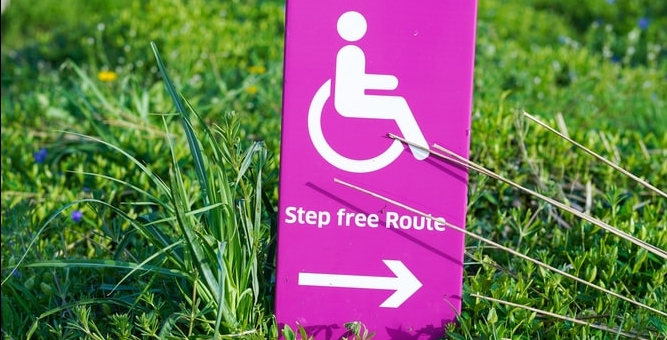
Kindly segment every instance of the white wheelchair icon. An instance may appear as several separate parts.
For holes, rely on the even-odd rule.
[[[394,140],[387,150],[375,157],[368,159],[351,159],[340,154],[331,147],[324,137],[321,121],[323,109],[330,97],[334,96],[334,107],[340,115],[350,118],[385,119],[394,120],[405,139],[419,146],[409,146],[416,159],[422,160],[429,156],[427,143],[405,99],[399,96],[385,95],[366,95],[365,90],[395,90],[398,85],[398,80],[395,76],[386,74],[368,74],[365,70],[365,54],[357,45],[349,44],[340,49],[336,57],[335,84],[333,90],[330,78],[316,92],[309,106],[308,119],[309,134],[316,149],[323,158],[335,167],[348,172],[359,173],[366,173],[380,170],[395,161],[401,154],[404,148],[401,141]],[[367,27],[366,21],[362,14],[350,10],[339,17],[337,27],[339,35],[345,40],[351,42],[357,41],[365,35]]]
[[[339,154],[329,145],[324,136],[322,129],[321,119],[324,106],[331,94],[331,80],[327,80],[319,89],[311,102],[308,115],[308,127],[312,141],[316,149],[322,157],[335,167],[348,172],[359,173],[366,173],[376,171],[385,167],[390,164],[400,156],[404,149],[401,141],[395,139],[388,149],[381,154],[373,158],[360,160],[348,158]]]

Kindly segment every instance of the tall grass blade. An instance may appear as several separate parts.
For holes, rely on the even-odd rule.
[[[214,301],[219,301],[220,297],[219,293],[220,289],[219,285],[224,283],[218,281],[209,264],[214,252],[209,244],[199,236],[193,223],[194,218],[188,215],[186,210],[187,204],[186,192],[180,172],[171,168],[170,172],[174,205],[178,222],[176,225],[181,229],[179,230],[185,238],[185,244],[192,257],[193,264],[204,278],[205,287],[208,294]],[[172,165],[176,168],[176,164]]]
[[[156,45],[154,42],[151,42],[151,48],[152,48],[166,87],[179,113],[179,118],[185,131],[189,147],[194,160],[195,169],[197,176],[205,201],[205,205],[209,204],[208,192],[209,190],[208,178],[206,174],[204,161],[198,141],[190,123],[188,119],[187,112],[181,98],[177,93],[173,84],[167,72]]]
[[[667,252],[620,230],[596,218],[581,212],[551,198],[522,186],[491,171],[441,146],[434,144],[434,148],[447,154],[438,153],[431,150],[427,150],[432,154],[440,158],[458,165],[463,166],[510,185],[529,194],[570,213],[632,243],[666,260],[667,260]],[[389,134],[389,137],[400,140],[405,143],[410,145],[419,146],[393,134]]]
[[[335,182],[382,200],[386,202],[400,207],[419,215],[445,225],[447,227],[462,233],[470,237],[488,244],[544,268],[562,275],[578,282],[582,284],[623,300],[627,302],[654,312],[667,317],[667,312],[659,310],[637,301],[619,294],[610,290],[577,277],[540,261],[532,258],[512,249],[478,235],[460,227],[432,216],[407,205],[372,191],[339,179],[335,178],[334,181]]]
[[[523,115],[547,130],[570,143],[611,167],[656,193],[667,199],[667,193],[657,188],[651,184],[628,171],[602,156],[598,154],[567,136],[546,124],[535,117],[524,111]]]
[[[158,266],[150,265],[145,261],[141,263],[137,263],[113,260],[93,259],[76,259],[72,260],[44,260],[27,264],[24,267],[38,268],[36,267],[53,268],[79,268],[102,269],[118,269],[127,270],[131,272],[141,271],[150,273],[154,273],[183,279],[188,277],[191,274],[174,269],[169,269]]]
[[[221,298],[217,304],[218,308],[216,313],[215,328],[214,326],[215,332],[214,339],[218,339],[219,330],[221,326],[223,317],[224,316],[226,320],[232,319],[232,314],[223,298],[225,285],[220,283],[218,293]],[[227,279],[227,274],[225,269],[224,271],[225,266],[223,256],[225,249],[226,243],[221,242],[216,253],[216,257],[217,263],[219,269],[218,274],[218,282],[225,283]]]
[[[149,168],[136,158],[128,153],[128,152],[110,142],[94,137],[78,133],[66,131],[57,131],[60,132],[70,134],[86,140],[98,143],[103,145],[123,155],[141,170],[145,174],[149,177],[153,183],[155,187],[161,191],[165,196],[170,197],[171,196],[169,187],[163,180],[152,172]]]
[[[24,261],[30,250],[40,238],[41,234],[45,232],[53,221],[55,219],[64,211],[71,207],[85,203],[92,203],[99,204],[111,209],[125,220],[129,222],[135,229],[141,231],[141,226],[121,209],[106,202],[97,199],[88,198],[82,199],[71,202],[63,206],[52,214],[44,223],[36,233],[27,246],[26,250],[16,263],[13,268],[15,270],[22,266]],[[9,275],[2,281],[2,285],[12,277]],[[40,263],[45,263],[43,262],[31,263],[30,266],[40,266]],[[54,262],[59,262],[60,260]]]

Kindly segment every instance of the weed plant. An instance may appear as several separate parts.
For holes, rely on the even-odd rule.
[[[30,2],[15,0],[2,16],[2,335],[4,339],[278,338],[309,338],[297,324],[279,330],[273,317],[273,269],[279,156],[284,2],[266,0],[207,2],[201,0],[69,1],[67,8],[54,1]],[[667,197],[667,117],[667,7],[660,1],[587,0],[583,1],[521,0],[510,2],[479,1],[475,74],[469,196],[463,308],[457,324],[445,327],[449,339],[667,339],[667,260]],[[369,339],[382,330],[366,330],[362,320],[349,320],[349,339]],[[630,177],[574,145],[574,140],[637,177]],[[559,137],[533,120],[537,119],[564,135]],[[453,161],[445,151],[433,148],[444,161]],[[565,209],[541,197],[561,202]]]

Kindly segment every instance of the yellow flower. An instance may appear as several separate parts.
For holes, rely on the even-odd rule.
[[[117,73],[116,73],[112,71],[102,71],[98,73],[98,78],[100,81],[107,82],[111,82],[116,80],[118,76]]]
[[[249,73],[254,74],[262,74],[266,72],[266,68],[263,66],[259,65],[255,65],[248,68]]]
[[[249,85],[245,90],[247,93],[253,95],[257,93],[259,89],[258,88],[256,85]]]

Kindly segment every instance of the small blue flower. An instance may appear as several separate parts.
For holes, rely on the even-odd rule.
[[[643,30],[645,30],[648,28],[649,24],[649,19],[645,17],[643,17],[639,19],[638,23],[638,27]]]
[[[36,163],[41,164],[45,162],[47,155],[47,150],[44,148],[42,148],[38,151],[33,153],[34,159]]]
[[[11,275],[15,278],[20,278],[21,276],[20,272],[15,268],[13,269],[12,270]]]
[[[82,220],[83,216],[83,213],[79,210],[74,210],[71,214],[71,218],[73,222],[78,223]]]

